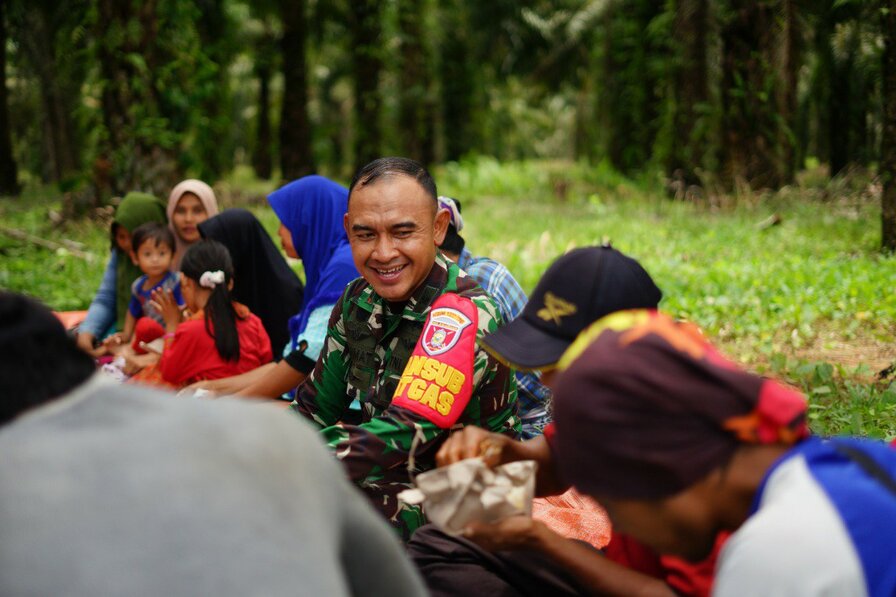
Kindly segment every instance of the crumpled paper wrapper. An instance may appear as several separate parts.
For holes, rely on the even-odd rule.
[[[459,534],[466,525],[472,522],[492,523],[507,517],[520,514],[531,516],[535,483],[536,461],[521,461],[509,463],[492,469],[486,466],[481,458],[471,458],[440,468],[423,473],[416,477],[416,488],[403,491],[398,495],[399,500],[411,505],[422,504],[428,519],[447,533]]]

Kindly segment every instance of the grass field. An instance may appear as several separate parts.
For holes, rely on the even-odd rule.
[[[896,360],[896,297],[893,292],[896,258],[879,254],[879,209],[874,188],[859,176],[828,181],[812,172],[802,174],[797,185],[775,194],[740,194],[684,201],[669,200],[656,180],[628,180],[603,167],[558,163],[502,163],[481,159],[435,170],[440,192],[463,200],[468,248],[504,262],[528,292],[554,258],[570,248],[609,240],[619,249],[639,259],[664,291],[663,310],[696,323],[729,355],[755,370],[779,377],[800,386],[810,398],[812,427],[818,432],[896,437],[896,387],[889,379],[877,380],[875,374]],[[47,215],[59,202],[44,193],[34,192],[21,200],[0,203],[1,223],[48,239],[65,238],[80,242],[96,257],[92,263],[74,257],[66,250],[49,251],[0,235],[0,286],[32,294],[59,310],[86,308],[98,284],[108,250],[108,237],[101,225],[87,220],[55,226]],[[270,185],[236,177],[215,187],[226,204],[242,204],[270,189]],[[256,198],[252,207],[272,234],[278,224],[270,210]],[[774,214],[780,224],[766,225]]]

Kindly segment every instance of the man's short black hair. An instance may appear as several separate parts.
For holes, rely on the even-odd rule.
[[[411,177],[418,182],[436,203],[437,199],[436,184],[428,170],[420,163],[408,158],[400,157],[384,157],[375,160],[360,168],[352,179],[349,189],[349,202],[354,189],[359,186],[363,187],[381,178],[399,174]]]
[[[161,244],[167,245],[173,254],[175,250],[175,239],[172,231],[166,225],[156,222],[148,222],[139,226],[133,231],[131,239],[131,246],[134,253],[136,254],[140,246],[145,242],[149,240],[154,241],[156,247]]]
[[[88,379],[96,371],[93,359],[77,347],[75,342],[66,332],[62,324],[46,307],[34,300],[19,294],[0,291],[0,426],[24,411],[64,395]]]

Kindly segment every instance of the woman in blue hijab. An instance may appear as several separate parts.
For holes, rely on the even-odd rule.
[[[306,279],[304,299],[299,313],[290,320],[291,352],[298,347],[300,337],[306,329],[313,314],[328,305],[327,316],[349,282],[359,276],[354,264],[343,221],[347,209],[348,189],[320,175],[311,175],[296,180],[275,191],[268,196],[268,201],[281,222],[280,233],[281,242],[287,255],[302,260]]]
[[[296,180],[268,195],[268,201],[281,223],[279,234],[286,256],[302,260],[306,278],[301,310],[289,320],[290,341],[284,350],[284,358],[279,363],[266,365],[240,376],[194,384],[191,389],[201,388],[219,393],[276,398],[287,391],[294,390],[313,369],[324,343],[330,314],[347,284],[360,275],[354,265],[343,223],[344,215],[347,211],[348,189],[322,176],[312,175]]]

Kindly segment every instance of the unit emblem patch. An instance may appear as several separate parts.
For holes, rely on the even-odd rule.
[[[458,310],[451,308],[442,307],[433,309],[430,313],[429,319],[421,338],[421,345],[427,354],[434,356],[447,352],[455,345],[461,336],[461,332],[472,323],[471,319]]]

